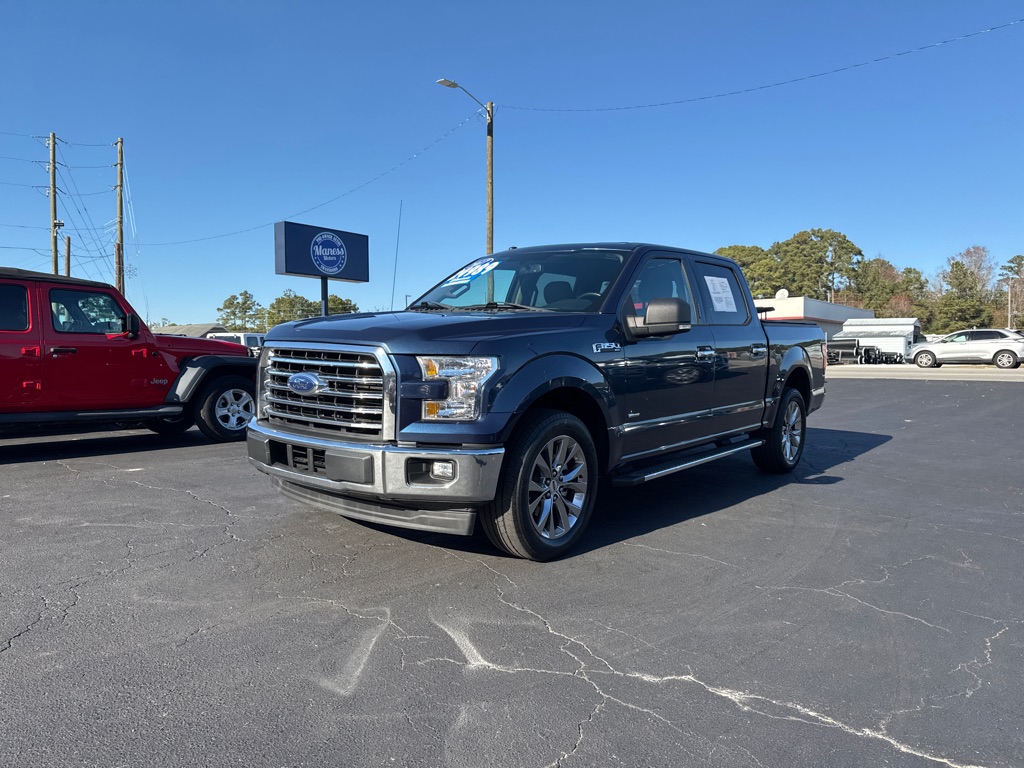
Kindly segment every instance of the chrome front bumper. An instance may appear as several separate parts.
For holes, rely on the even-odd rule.
[[[248,426],[247,445],[249,462],[257,469],[273,477],[284,494],[353,518],[410,528],[470,534],[476,517],[472,505],[492,500],[496,493],[504,449],[421,448],[324,440],[276,430],[253,419]],[[454,463],[454,478],[442,481],[430,477],[426,470],[435,460]]]

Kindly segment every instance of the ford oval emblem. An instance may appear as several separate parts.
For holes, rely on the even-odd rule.
[[[294,392],[301,395],[314,394],[324,387],[324,382],[315,374],[303,372],[290,375],[287,381],[288,388]]]

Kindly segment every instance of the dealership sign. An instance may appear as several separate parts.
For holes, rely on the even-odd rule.
[[[276,222],[275,226],[275,274],[310,277],[316,277],[353,282],[368,282],[368,239],[366,235],[288,222]]]

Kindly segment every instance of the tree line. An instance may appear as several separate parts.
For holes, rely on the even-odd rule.
[[[282,323],[321,315],[321,303],[308,299],[287,288],[282,295],[272,301],[268,307],[264,307],[246,290],[226,298],[218,309],[218,322],[230,331],[247,332],[265,332],[271,328]],[[333,294],[328,294],[328,310],[331,315],[359,312],[358,306],[349,299],[345,299]]]
[[[801,296],[872,310],[880,317],[918,317],[925,333],[943,333],[971,327],[1016,327],[1024,313],[1024,255],[1017,255],[999,267],[984,246],[974,245],[948,258],[936,276],[929,279],[919,270],[911,268],[900,269],[881,256],[869,259],[845,234],[829,229],[809,229],[765,249],[758,246],[734,245],[717,249],[716,253],[734,259],[742,266],[755,297],[771,298],[781,289],[786,289],[792,297]]]

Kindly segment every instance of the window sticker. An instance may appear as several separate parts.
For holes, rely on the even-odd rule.
[[[737,312],[737,305],[729,281],[725,278],[710,276],[705,276],[704,278],[713,302],[714,309],[717,311],[734,313]]]
[[[459,271],[446,280],[444,284],[446,286],[466,284],[480,276],[486,274],[496,268],[500,262],[490,258],[484,258],[472,263]]]

